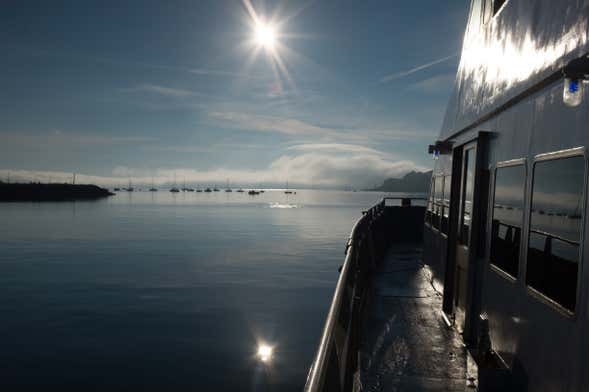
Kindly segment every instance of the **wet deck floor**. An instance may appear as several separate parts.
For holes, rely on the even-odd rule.
[[[442,297],[431,287],[429,270],[422,265],[422,252],[419,246],[392,247],[375,274],[373,293],[367,304],[362,331],[360,358],[360,380],[363,391],[473,391],[467,384],[467,354],[460,335],[446,325],[441,315]]]

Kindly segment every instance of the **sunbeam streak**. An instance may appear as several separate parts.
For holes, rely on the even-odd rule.
[[[269,19],[268,15],[262,15],[257,13],[250,0],[242,0],[250,20],[249,23],[251,30],[250,44],[252,48],[252,56],[246,63],[247,67],[258,57],[259,53],[264,53],[271,63],[275,79],[274,86],[282,86],[284,81],[293,91],[297,91],[294,81],[289,72],[284,54],[292,51],[281,41],[282,35],[280,29],[284,23],[278,15],[272,15]],[[283,91],[280,87],[279,91]]]

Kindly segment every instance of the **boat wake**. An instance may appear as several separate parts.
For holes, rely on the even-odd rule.
[[[299,206],[295,204],[284,204],[276,202],[275,203],[271,203],[269,204],[269,208],[275,208],[286,209],[295,208],[299,208]]]

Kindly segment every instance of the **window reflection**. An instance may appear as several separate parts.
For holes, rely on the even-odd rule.
[[[464,152],[462,180],[462,194],[460,219],[459,242],[467,246],[469,245],[469,240],[472,215],[472,204],[474,189],[474,181],[476,157],[475,150],[473,149],[469,149]]]
[[[442,208],[441,223],[441,230],[444,234],[448,234],[449,220],[450,201],[451,181],[451,176],[445,176],[444,179]]]
[[[581,232],[581,219],[583,207],[583,192],[585,173],[585,161],[582,156],[540,162],[536,163],[534,170],[532,205],[528,251],[526,281],[528,285],[571,311],[575,311],[577,281]]]
[[[440,229],[440,223],[443,207],[443,184],[444,176],[436,176],[435,179],[434,208],[434,215],[433,226],[438,229]]]
[[[434,177],[432,176],[430,183],[430,189],[427,208],[425,216],[425,221],[430,224],[432,224],[433,219],[434,203],[434,194],[435,190],[434,181]]]
[[[518,274],[519,258],[523,217],[524,197],[525,169],[523,165],[516,166],[497,168],[495,179],[495,191],[493,209],[491,247],[490,262],[494,265],[510,275],[517,278]]]

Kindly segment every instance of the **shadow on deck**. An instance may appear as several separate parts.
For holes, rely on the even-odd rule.
[[[377,266],[372,279],[360,331],[359,376],[355,381],[354,390],[373,391],[472,391],[467,380],[467,351],[459,334],[445,324],[441,314],[442,297],[431,285],[431,273],[428,267],[423,265],[421,244],[397,244],[389,248],[382,261]]]

